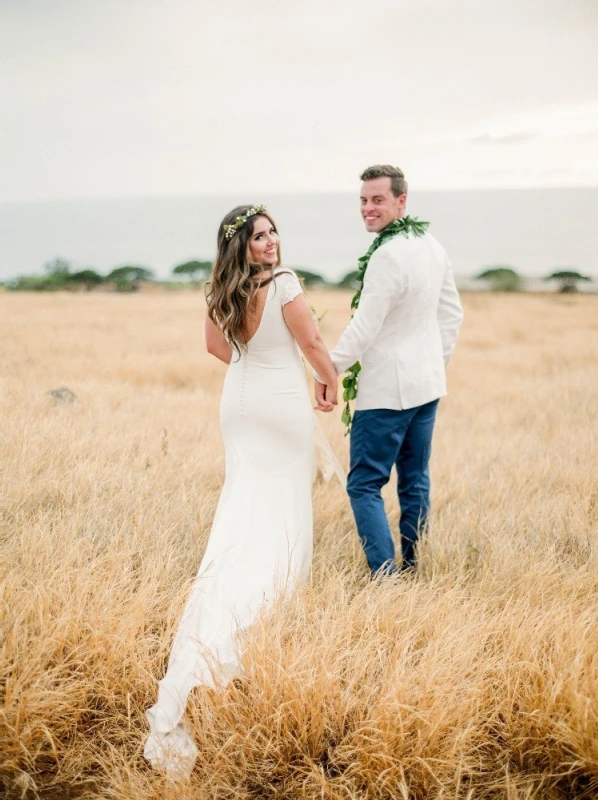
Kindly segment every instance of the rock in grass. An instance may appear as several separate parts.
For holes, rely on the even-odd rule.
[[[54,399],[56,403],[72,403],[78,398],[73,391],[66,387],[60,387],[55,389],[50,390],[50,393]]]

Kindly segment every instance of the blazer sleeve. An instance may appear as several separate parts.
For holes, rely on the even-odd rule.
[[[463,312],[453,275],[451,264],[447,257],[447,264],[439,299],[437,315],[442,342],[444,363],[447,364],[455,347],[459,330],[463,320]]]
[[[358,361],[374,342],[388,313],[397,301],[401,291],[400,265],[383,247],[372,254],[365,274],[363,288],[359,305],[338,343],[331,353],[331,358],[338,374],[342,373]]]

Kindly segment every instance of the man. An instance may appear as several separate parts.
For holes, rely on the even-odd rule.
[[[379,234],[386,230],[383,243],[372,253],[364,275],[359,307],[330,355],[338,373],[343,373],[358,361],[362,362],[350,442],[350,469],[347,488],[360,537],[372,574],[397,572],[395,549],[381,495],[382,487],[388,482],[393,464],[397,467],[402,559],[398,569],[407,570],[415,566],[415,548],[420,532],[426,528],[430,502],[429,457],[438,399],[446,394],[445,367],[454,349],[463,314],[448,257],[441,245],[428,233],[414,232],[406,215],[407,183],[400,168],[385,165],[367,167],[361,176],[361,213],[368,231]],[[330,410],[325,386],[316,380],[316,401],[321,410]],[[402,218],[406,235],[395,235],[384,241]]]

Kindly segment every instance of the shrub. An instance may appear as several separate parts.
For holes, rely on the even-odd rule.
[[[486,268],[483,272],[476,276],[476,279],[489,281],[491,290],[502,292],[511,292],[518,291],[521,286],[521,279],[517,272],[510,267],[502,266]]]
[[[355,290],[358,285],[357,281],[358,275],[358,270],[353,270],[346,273],[336,284],[338,288]]]
[[[299,277],[306,286],[312,286],[325,284],[327,283],[324,277],[317,273],[303,269],[299,268],[293,268],[298,277]]]
[[[175,266],[172,271],[174,275],[186,277],[193,283],[199,283],[205,280],[209,274],[212,268],[212,262],[192,260]]]
[[[104,278],[94,270],[89,268],[70,274],[70,282],[83,288],[88,291],[104,282]]]
[[[558,291],[562,293],[569,293],[578,291],[578,282],[583,281],[591,281],[592,279],[588,276],[583,275],[577,271],[569,269],[562,269],[554,272],[544,278],[544,281],[550,281],[555,280],[559,281]]]

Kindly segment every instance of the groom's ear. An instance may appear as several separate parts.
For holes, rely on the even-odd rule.
[[[397,199],[399,205],[399,209],[401,213],[404,212],[405,208],[406,208],[407,196],[406,194],[401,194]]]

